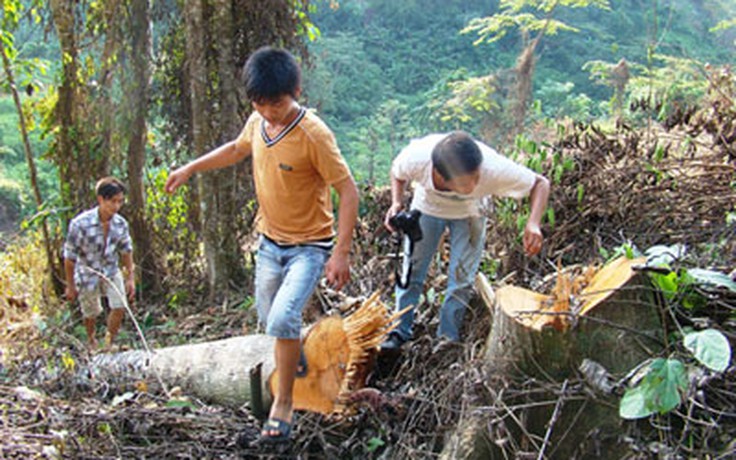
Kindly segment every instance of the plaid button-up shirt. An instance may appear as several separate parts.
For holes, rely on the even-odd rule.
[[[119,254],[133,251],[127,220],[118,214],[114,214],[110,222],[106,241],[105,242],[103,227],[99,217],[99,208],[95,207],[78,215],[71,221],[67,238],[64,247],[64,258],[75,261],[75,270],[74,277],[77,288],[81,291],[91,291],[98,285],[101,273],[110,278],[116,275],[119,270]]]

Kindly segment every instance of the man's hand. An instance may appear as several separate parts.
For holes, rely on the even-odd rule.
[[[527,255],[532,256],[536,255],[541,251],[543,240],[543,236],[539,226],[528,222],[524,229],[523,242],[525,251]]]
[[[68,301],[72,302],[77,299],[78,293],[75,285],[72,281],[72,283],[67,283],[67,285],[65,289],[65,297]]]
[[[339,291],[344,285],[348,283],[350,279],[349,256],[348,254],[343,254],[334,252],[325,265],[325,274],[329,286]]]
[[[177,188],[184,184],[188,181],[192,174],[192,173],[187,166],[183,166],[171,172],[164,187],[165,192],[169,193],[173,193]]]
[[[133,278],[129,277],[125,282],[125,288],[128,300],[131,302],[135,299],[135,283]]]
[[[386,229],[393,233],[397,231],[396,229],[391,226],[390,221],[393,217],[401,211],[403,207],[401,203],[393,203],[386,213],[384,221],[384,225]]]

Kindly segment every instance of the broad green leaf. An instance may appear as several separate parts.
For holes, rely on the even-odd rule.
[[[651,408],[661,413],[665,413],[675,408],[680,402],[680,391],[684,391],[687,387],[687,382],[685,369],[683,364],[679,360],[669,359],[657,359],[650,366],[651,373],[645,377],[645,383],[650,384],[653,395],[653,400],[648,403],[653,405]]]
[[[723,372],[728,368],[731,358],[731,348],[727,338],[721,332],[714,329],[707,329],[702,331],[686,334],[683,339],[684,345],[694,355],[697,360],[710,369],[719,372]]]
[[[694,268],[692,269],[688,269],[687,272],[692,278],[694,283],[701,284],[714,285],[714,286],[727,288],[733,292],[736,292],[736,283],[727,275],[721,272],[704,269]]]
[[[630,420],[643,418],[653,414],[654,412],[647,403],[648,398],[646,388],[640,385],[630,389],[627,389],[622,398],[619,407],[619,416],[624,419]]]

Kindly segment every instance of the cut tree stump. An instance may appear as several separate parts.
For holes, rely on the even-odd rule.
[[[561,299],[513,286],[504,286],[494,292],[482,274],[476,279],[476,288],[491,311],[492,325],[486,346],[484,365],[488,386],[502,394],[527,394],[522,400],[502,401],[503,409],[493,415],[488,409],[472,408],[462,417],[458,427],[446,444],[442,458],[487,459],[506,458],[499,444],[514,445],[526,452],[542,453],[541,458],[621,458],[628,449],[623,440],[623,422],[618,415],[618,397],[604,391],[594,391],[582,384],[581,365],[602,369],[618,379],[662,350],[663,323],[652,290],[646,278],[631,269],[646,260],[621,258],[610,263],[594,274],[585,288],[578,292],[563,290],[568,299],[562,299],[571,310],[565,311],[558,305]],[[497,439],[498,417],[502,418],[505,425],[500,431],[514,439]],[[522,388],[535,390],[523,393]]]

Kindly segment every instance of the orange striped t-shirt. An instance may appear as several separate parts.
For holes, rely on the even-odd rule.
[[[337,145],[333,134],[326,124],[310,111],[302,107],[296,119],[276,137],[272,139],[266,134],[265,121],[256,110],[252,113],[236,142],[237,148],[252,152],[253,173],[258,204],[257,230],[273,240],[281,243],[294,244],[326,239],[334,236],[334,219],[329,186],[350,177],[350,171]]]

